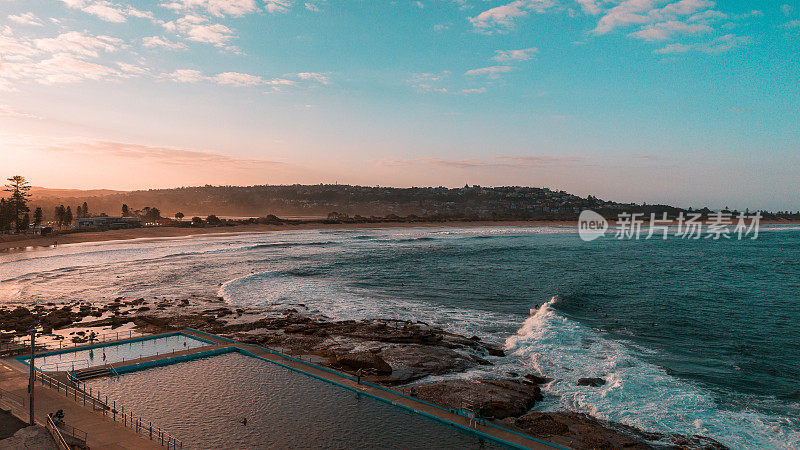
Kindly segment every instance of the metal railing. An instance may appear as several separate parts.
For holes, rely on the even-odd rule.
[[[130,330],[126,332],[112,332],[94,335],[93,337],[89,334],[85,334],[84,337],[76,336],[81,340],[85,339],[85,342],[77,342],[73,341],[71,347],[69,344],[64,345],[62,340],[59,341],[59,349],[66,348],[73,348],[79,346],[120,340],[148,336],[148,334]],[[21,345],[30,345],[30,336],[25,336],[21,337],[17,336],[12,339],[10,343]],[[72,325],[80,325],[78,322]]]
[[[73,360],[69,361],[60,361],[60,362],[42,365],[35,365],[38,370],[49,372],[55,372],[64,371],[73,372],[73,371],[90,367],[90,362],[87,360]]]
[[[87,393],[85,389],[79,389],[56,379],[37,370],[34,377],[40,381],[43,386],[47,386],[60,392],[64,392],[65,396],[77,402],[82,402],[84,406],[90,405],[93,409],[102,411],[103,415],[110,417],[115,421],[145,437],[157,442],[168,449],[183,448],[183,442],[170,435],[164,430],[141,417],[136,417],[130,409],[126,412],[124,406],[117,406],[116,401],[109,405],[107,394],[103,401],[100,390],[92,394],[91,387]]]
[[[56,444],[60,450],[72,450],[72,448],[69,443],[68,443],[59,429],[55,424],[52,419],[52,417],[48,415],[46,425],[46,429],[49,431],[56,443]]]

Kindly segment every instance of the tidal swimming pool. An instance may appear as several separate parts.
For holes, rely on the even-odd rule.
[[[176,352],[210,345],[209,342],[180,333],[170,335],[144,338],[109,344],[99,344],[91,348],[51,352],[35,358],[35,366],[44,371],[67,371],[99,366],[146,357]],[[26,364],[29,359],[25,359]]]
[[[190,448],[311,448],[449,448],[505,448],[458,429],[363,395],[272,363],[238,353],[219,355],[125,374],[120,377],[90,380],[85,385],[103,393],[130,412],[164,428]]]

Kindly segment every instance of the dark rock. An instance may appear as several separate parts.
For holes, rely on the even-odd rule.
[[[491,356],[502,357],[506,356],[504,350],[494,347],[490,346],[486,346],[487,353]]]
[[[575,383],[579,386],[585,386],[598,387],[603,386],[606,382],[604,379],[596,377],[589,378],[581,378]]]
[[[551,414],[539,412],[531,412],[521,417],[517,418],[514,422],[515,425],[525,430],[535,430],[537,436],[544,437],[549,437],[555,435],[563,435],[569,432],[569,426],[565,423],[559,420]]]
[[[549,378],[540,376],[533,374],[527,374],[523,376],[527,381],[537,385],[540,385],[549,383],[553,379]]]
[[[355,371],[360,370],[369,370],[379,375],[390,375],[392,372],[392,368],[385,360],[375,353],[367,351],[353,352],[335,356],[332,362],[334,365]]]
[[[457,409],[465,405],[465,401],[470,403],[475,411],[483,411],[484,417],[499,419],[510,417],[517,417],[523,415],[535,405],[536,401],[542,398],[539,387],[514,380],[505,380],[484,379],[480,380],[451,380],[413,387],[415,397],[449,409]],[[410,388],[404,388],[403,393],[410,393]]]

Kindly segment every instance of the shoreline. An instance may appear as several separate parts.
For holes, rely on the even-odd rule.
[[[253,224],[217,227],[188,228],[170,227],[149,227],[130,229],[80,232],[42,237],[30,237],[21,239],[3,240],[8,237],[0,236],[0,252],[52,247],[55,241],[58,245],[95,242],[124,241],[142,239],[174,238],[207,235],[291,231],[320,230],[398,228],[473,227],[554,226],[575,226],[576,222],[564,221],[450,221],[446,222],[386,222],[364,223],[344,223],[328,224],[317,222],[308,222],[296,224],[269,225],[265,224]]]
[[[318,222],[305,222],[294,224],[246,224],[230,226],[189,228],[165,226],[115,230],[78,232],[52,235],[44,237],[11,236],[0,235],[0,254],[42,248],[50,248],[56,245],[101,242],[176,238],[220,234],[255,233],[291,231],[365,229],[393,228],[502,227],[577,227],[577,221],[551,220],[539,221],[456,221],[434,222],[384,222],[362,223],[337,223],[329,224]],[[761,225],[800,225],[800,221],[762,221]],[[609,225],[617,225],[612,220]]]

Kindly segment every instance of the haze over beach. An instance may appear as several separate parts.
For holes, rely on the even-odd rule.
[[[800,0],[402,0],[396,1],[306,0],[0,0],[0,241],[0,448],[268,448],[797,449],[800,443]]]

